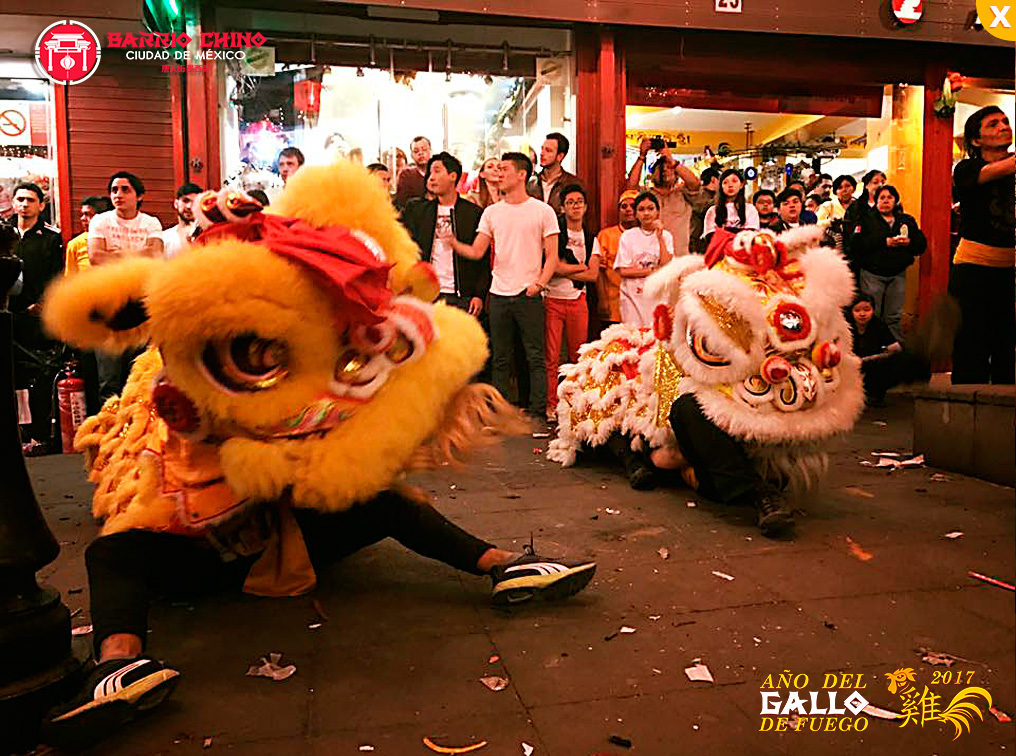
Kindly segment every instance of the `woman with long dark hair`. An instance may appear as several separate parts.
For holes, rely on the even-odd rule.
[[[862,216],[861,231],[855,234],[852,244],[859,271],[860,289],[874,299],[875,314],[884,321],[896,339],[902,341],[901,317],[905,301],[905,288],[906,270],[927,247],[926,238],[913,217],[903,212],[898,191],[892,185],[882,185],[875,193],[875,211]]]
[[[965,123],[964,140],[968,157],[958,163],[954,170],[954,195],[960,205],[960,238],[950,276],[949,290],[960,306],[962,321],[954,342],[952,380],[953,384],[972,383],[1014,384],[1016,337],[1014,282],[1016,268],[1016,216],[1014,198],[1016,165],[1012,151],[1013,133],[1008,117],[997,106],[988,106],[972,114]]]
[[[618,253],[613,266],[621,275],[620,296],[620,312],[623,323],[643,328],[651,327],[653,322],[653,308],[655,304],[644,293],[645,278],[657,269],[669,263],[674,253],[674,240],[670,232],[665,230],[659,216],[660,204],[658,198],[650,192],[643,192],[634,200],[638,225],[625,231],[620,237]]]
[[[718,227],[734,232],[749,229],[757,230],[761,227],[759,215],[754,205],[748,204],[745,198],[745,184],[739,171],[729,167],[721,173],[719,190],[717,194],[715,204],[707,212],[704,219],[702,238],[707,242]]]
[[[886,174],[880,170],[874,169],[865,173],[862,177],[862,191],[846,210],[843,217],[843,253],[856,274],[858,269],[856,260],[851,248],[853,236],[861,231],[861,225],[865,216],[874,211],[875,201],[874,193],[887,182]]]

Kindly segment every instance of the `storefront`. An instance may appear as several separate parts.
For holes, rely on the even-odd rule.
[[[135,172],[146,183],[145,212],[156,214],[166,226],[176,221],[172,206],[173,192],[185,174],[185,145],[182,137],[181,80],[164,73],[156,63],[127,59],[121,50],[105,49],[96,73],[75,86],[55,85],[43,75],[34,60],[37,38],[50,24],[70,17],[88,26],[104,43],[109,33],[137,33],[144,29],[142,0],[110,0],[102,6],[102,16],[91,16],[95,9],[84,8],[78,0],[53,0],[41,6],[31,0],[7,0],[0,10],[0,26],[3,30],[0,60],[0,218],[10,214],[9,193],[18,180],[33,180],[47,192],[47,220],[59,227],[66,240],[81,232],[77,209],[85,196],[106,194],[109,176],[119,169]]]
[[[12,197],[15,186],[21,182],[31,182],[41,187],[50,201],[47,207],[47,219],[51,221],[59,217],[58,175],[54,135],[53,86],[47,79],[40,77],[29,62],[0,62],[0,222],[7,220],[13,215]]]
[[[385,11],[364,13],[362,8],[336,9],[325,15],[254,10],[217,6],[216,30],[258,30],[268,39],[247,61],[223,64],[224,101],[220,148],[224,182],[269,190],[280,184],[272,168],[282,147],[298,146],[311,164],[346,158],[365,164],[384,162],[395,172],[405,164],[413,137],[426,135],[435,151],[446,150],[458,156],[472,181],[486,157],[513,150],[537,154],[546,133],[556,131],[574,139],[575,103],[571,33],[567,29],[482,26],[472,23],[435,23],[438,13]],[[574,154],[565,163],[574,170]]]
[[[564,0],[553,5],[520,5],[512,0],[442,0],[436,4],[398,0],[306,5],[301,12],[277,11],[256,0],[229,0],[203,9],[199,25],[218,31],[261,32],[267,39],[253,71],[231,61],[196,79],[187,76],[188,172],[201,183],[215,185],[223,179],[271,183],[271,163],[281,146],[298,145],[313,162],[343,155],[367,163],[380,159],[397,168],[414,135],[429,136],[434,148],[455,152],[473,172],[484,157],[508,149],[534,150],[548,131],[562,131],[574,144],[565,167],[577,173],[590,192],[591,214],[602,225],[613,223],[617,192],[624,184],[638,133],[672,134],[688,163],[701,166],[706,146],[724,162],[759,171],[756,186],[777,183],[777,176],[814,169],[857,175],[870,168],[885,169],[930,238],[930,251],[919,268],[921,310],[944,288],[948,270],[951,171],[956,152],[956,118],[937,116],[933,107],[949,70],[969,76],[966,99],[1000,98],[1005,108],[1012,91],[1012,47],[978,27],[973,9],[951,4],[925,4],[921,13],[905,22],[892,16],[891,2],[854,2],[838,12],[806,0],[789,0],[776,8],[736,3],[737,12],[722,12],[710,4],[654,7],[652,15],[640,15],[625,2]],[[694,117],[705,121],[695,128],[680,121]]]

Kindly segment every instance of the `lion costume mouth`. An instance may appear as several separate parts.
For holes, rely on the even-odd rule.
[[[155,381],[152,392],[152,402],[154,410],[163,420],[169,429],[190,441],[200,443],[231,437],[242,437],[257,440],[284,439],[296,439],[318,434],[324,434],[353,417],[357,402],[334,394],[326,394],[306,404],[279,422],[251,429],[245,428],[234,423],[216,423],[199,410],[195,402],[182,390],[170,381],[163,372]]]

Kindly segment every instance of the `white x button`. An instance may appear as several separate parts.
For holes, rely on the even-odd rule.
[[[1007,28],[1011,28],[1011,25],[1007,18],[1007,14],[1011,7],[1012,6],[1002,6],[1002,7],[991,5],[990,8],[994,15],[994,18],[990,25],[990,28],[995,28],[1001,26]]]

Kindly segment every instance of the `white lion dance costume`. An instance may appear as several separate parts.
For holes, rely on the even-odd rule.
[[[821,442],[852,427],[864,404],[859,360],[851,354],[850,332],[841,309],[852,301],[853,283],[847,264],[835,250],[818,247],[821,232],[812,228],[791,231],[778,238],[768,231],[716,232],[705,256],[691,255],[676,259],[649,277],[646,290],[657,300],[652,330],[619,325],[606,329],[599,340],[581,347],[578,364],[563,366],[558,396],[558,436],[551,444],[548,457],[567,466],[573,464],[582,446],[602,446],[615,433],[626,435],[634,451],[679,445],[670,420],[671,407],[680,396],[693,395],[706,419],[742,444],[759,475],[781,488],[787,483],[806,489],[825,471],[826,459]]]

